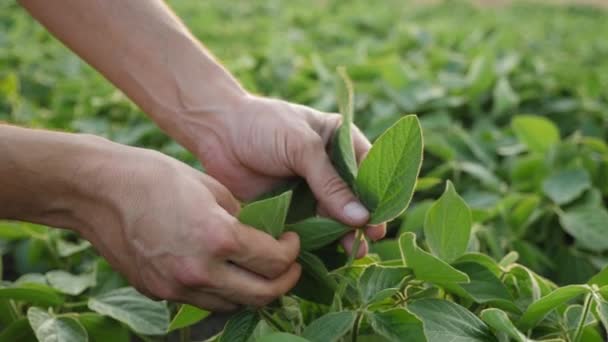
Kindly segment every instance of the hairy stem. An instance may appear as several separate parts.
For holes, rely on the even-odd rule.
[[[364,238],[364,234],[363,229],[357,229],[356,231],[354,243],[350,254],[346,264],[343,268],[347,269],[351,267],[360,249],[361,243]],[[346,288],[347,284],[347,279],[342,279],[338,286],[334,299],[332,306],[332,311],[342,311],[342,297]]]
[[[585,299],[582,316],[580,321],[578,325],[573,338],[573,342],[579,342],[585,325],[585,323],[591,307],[591,301],[592,297],[589,293]]]
[[[265,321],[275,328],[278,332],[283,332],[287,331],[278,321],[274,319],[270,313],[263,309],[262,309],[258,311]]]
[[[363,311],[359,311],[357,314],[357,316],[354,322],[351,342],[357,342],[358,334],[361,322],[362,321]]]

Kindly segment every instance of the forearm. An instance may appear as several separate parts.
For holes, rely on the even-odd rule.
[[[83,185],[93,179],[82,179],[89,167],[88,160],[97,153],[96,139],[88,136],[27,129],[0,124],[0,218],[33,222],[64,228],[74,229],[83,224],[77,217],[76,210],[86,202],[86,192]]]
[[[205,113],[218,113],[238,102],[245,92],[236,81],[210,54],[161,0],[130,1],[114,0],[66,0],[59,2],[50,2],[46,0],[20,0],[24,7],[61,40],[124,92],[165,130],[187,147],[193,149],[193,143],[182,132],[186,131],[192,116],[198,116]]]

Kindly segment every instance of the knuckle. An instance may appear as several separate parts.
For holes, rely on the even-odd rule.
[[[326,197],[333,198],[345,195],[349,193],[349,189],[345,182],[336,175],[334,175],[325,179],[322,187],[324,190]]]
[[[214,234],[214,238],[210,241],[211,243],[210,249],[212,254],[217,257],[226,257],[232,255],[238,251],[239,245],[234,233],[231,229],[222,229],[218,234]]]
[[[191,261],[183,261],[180,266],[178,265],[174,272],[174,278],[177,283],[181,286],[186,288],[190,288],[211,287],[214,285],[213,279],[209,271],[202,267],[199,263]]]

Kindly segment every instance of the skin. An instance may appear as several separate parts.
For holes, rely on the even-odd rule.
[[[97,137],[33,130],[0,125],[0,218],[35,222],[73,230],[92,242],[98,251],[139,290],[151,297],[188,303],[210,310],[233,310],[239,305],[264,305],[291,289],[300,277],[300,267],[295,261],[300,248],[297,235],[288,232],[277,240],[237,221],[240,200],[249,200],[294,177],[305,178],[319,202],[319,212],[355,227],[364,227],[370,216],[331,165],[326,149],[340,121],[340,115],[323,113],[308,107],[250,94],[220,65],[162,1],[68,0],[52,4],[45,0],[21,0],[22,5],[56,36],[126,94],[166,132],[198,157],[208,172],[204,174],[157,152],[120,145]],[[369,141],[355,127],[353,137],[357,158],[361,160],[371,147]],[[384,237],[385,225],[366,227],[367,235],[374,240]],[[354,238],[350,233],[342,241],[347,251],[351,249]],[[358,256],[364,255],[368,247],[364,244]]]

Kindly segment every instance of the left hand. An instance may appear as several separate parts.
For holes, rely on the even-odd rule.
[[[269,191],[289,178],[297,176],[303,177],[308,183],[319,203],[319,213],[329,216],[354,227],[364,227],[369,219],[369,212],[358,200],[334,168],[326,151],[332,136],[341,122],[341,115],[323,113],[308,107],[275,99],[246,95],[236,105],[210,113],[202,113],[189,121],[189,133],[188,141],[194,141],[191,148],[200,159],[209,174],[228,188],[233,194],[242,199],[252,199],[265,192]],[[362,160],[371,147],[370,143],[357,127],[353,128],[353,143],[358,163]],[[386,233],[386,224],[366,227],[366,235],[373,240],[381,239]],[[346,250],[350,252],[354,239],[354,234],[350,233],[341,240]],[[363,243],[358,256],[363,256],[367,251],[367,246]]]

